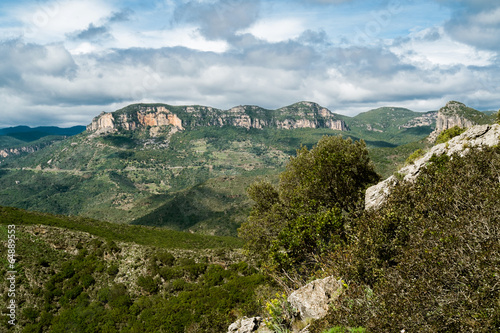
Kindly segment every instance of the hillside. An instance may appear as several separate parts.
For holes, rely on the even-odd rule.
[[[15,225],[16,247],[15,279],[16,283],[16,327],[24,332],[96,332],[104,330],[108,332],[181,332],[185,331],[222,332],[236,318],[234,314],[255,315],[258,310],[258,297],[267,297],[268,280],[243,261],[243,257],[238,249],[242,244],[238,239],[207,236],[136,226],[126,226],[92,220],[33,213],[11,208],[0,207],[0,247],[3,254],[7,253],[8,225]],[[4,316],[0,322],[0,331],[5,332],[15,331]],[[7,273],[6,256],[2,256],[2,276],[11,277],[12,273]],[[0,290],[7,300],[7,284],[2,283]],[[260,289],[262,294],[255,293]]]
[[[274,182],[288,160],[302,144],[310,148],[324,135],[342,135],[356,140],[365,139],[379,173],[387,177],[401,164],[411,152],[427,144],[420,141],[430,133],[435,113],[423,114],[400,108],[382,108],[370,111],[352,118],[339,116],[314,103],[300,102],[277,110],[268,110],[255,106],[242,106],[224,110],[201,106],[171,106],[164,104],[135,104],[111,113],[103,113],[94,119],[85,132],[65,139],[8,151],[7,157],[0,161],[0,204],[38,211],[69,215],[77,215],[115,222],[168,227],[176,230],[222,235],[236,235],[236,230],[246,218],[251,204],[245,190],[255,179],[262,178]]]
[[[10,156],[16,156],[34,152],[57,141],[65,139],[66,137],[78,134],[85,130],[85,126],[76,126],[69,128],[63,128],[46,126],[31,128],[27,126],[15,126],[17,127],[4,128],[0,129],[0,158],[4,158]]]
[[[374,109],[357,115],[351,118],[349,117],[343,118],[346,123],[349,127],[351,133],[366,140],[379,141],[380,145],[378,147],[382,148],[384,142],[386,147],[393,147],[417,141],[430,134],[435,127],[437,113],[432,111],[424,113],[416,112],[404,108],[390,107],[381,107],[383,108]]]

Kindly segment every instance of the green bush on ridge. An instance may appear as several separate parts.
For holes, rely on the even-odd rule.
[[[355,222],[349,254],[352,265],[347,265],[331,254],[333,264],[344,265],[344,276],[350,287],[341,297],[335,308],[317,327],[329,325],[362,326],[370,332],[398,332],[404,329],[408,332],[496,332],[500,323],[500,309],[498,305],[500,277],[498,270],[500,262],[500,188],[498,184],[500,165],[500,147],[475,149],[465,156],[458,155],[437,157],[424,169],[414,183],[400,183],[393,191],[387,202],[379,210],[366,212]]]
[[[343,244],[345,240],[344,229],[344,214],[353,213],[362,206],[365,188],[379,179],[369,158],[365,143],[361,141],[354,142],[350,139],[344,139],[339,136],[325,136],[310,150],[304,147],[297,151],[296,157],[292,157],[281,175],[278,189],[268,182],[256,182],[248,188],[248,195],[255,203],[248,219],[239,230],[239,234],[246,242],[246,247],[254,255],[264,260],[265,264],[274,272],[281,272],[285,270],[297,277],[310,274],[318,268],[313,257]]]

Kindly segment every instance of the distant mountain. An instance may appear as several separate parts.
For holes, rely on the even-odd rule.
[[[153,127],[172,125],[176,130],[191,129],[203,126],[218,127],[229,126],[260,129],[267,128],[285,129],[308,128],[327,128],[335,130],[346,131],[348,126],[339,117],[320,105],[310,102],[301,102],[275,110],[269,110],[256,106],[238,106],[227,110],[223,110],[205,106],[172,106],[164,104],[135,104],[111,113],[102,113],[87,126],[87,132],[94,132],[103,133],[120,130],[133,130],[143,128],[148,126]]]
[[[360,137],[366,140],[379,141],[378,147],[393,147],[416,141],[430,134],[434,130],[437,114],[437,112],[430,111],[425,113],[412,111],[406,108],[390,107],[382,107],[358,114],[354,117],[346,117],[342,118],[346,123],[353,135]]]
[[[489,124],[494,122],[495,115],[484,113],[469,107],[462,103],[455,101],[450,101],[438,111],[435,130],[430,134],[429,139],[431,142],[435,140],[441,131],[457,126],[463,128],[471,127],[475,125]]]
[[[0,129],[0,158],[5,158],[14,155],[19,155],[25,153],[32,153],[66,137],[78,134],[84,131],[86,127],[84,126],[76,126],[69,128],[61,128],[53,126],[47,126],[31,128],[27,126],[15,126],[17,127],[12,127]]]
[[[301,102],[275,110],[268,110],[255,106],[241,106],[226,110],[202,106],[172,106],[164,104],[135,104],[113,112],[100,114],[92,120],[84,132],[67,138],[49,141],[55,136],[47,136],[29,143],[7,136],[0,137],[15,140],[19,147],[0,150],[0,204],[32,210],[68,215],[78,215],[116,222],[168,227],[172,229],[218,235],[235,235],[237,229],[247,216],[251,203],[246,194],[246,188],[257,179],[266,179],[275,182],[289,159],[302,144],[310,148],[324,135],[342,135],[356,140],[365,139],[378,170],[385,176],[391,174],[410,153],[421,146],[435,124],[436,112],[420,113],[406,109],[390,107],[372,110],[354,117],[347,117],[336,114],[313,102]],[[17,128],[9,133],[30,133],[27,128]],[[39,144],[41,140],[47,140],[45,145]]]
[[[58,136],[72,136],[82,132],[87,128],[84,126],[76,126],[68,128],[63,128],[52,126],[44,126],[32,128],[27,126],[17,126],[15,127],[4,128],[0,129],[0,136],[9,136],[17,139],[23,141],[28,142],[37,140],[45,136],[55,135]]]

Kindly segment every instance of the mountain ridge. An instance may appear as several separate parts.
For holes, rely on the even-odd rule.
[[[158,127],[172,125],[175,131],[194,128],[202,126],[213,126],[217,127],[230,126],[259,129],[268,128],[286,129],[307,128],[326,128],[334,130],[347,131],[348,127],[340,117],[329,110],[313,102],[300,102],[274,110],[269,110],[255,105],[244,105],[236,106],[228,110],[223,110],[207,106],[192,105],[188,106],[174,106],[156,103],[150,104],[133,104],[110,113],[103,112],[99,116],[95,117],[87,127],[87,132],[106,133],[121,130],[133,130],[149,126]]]

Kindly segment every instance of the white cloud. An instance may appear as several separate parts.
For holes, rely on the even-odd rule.
[[[249,33],[263,40],[270,42],[279,42],[297,38],[306,30],[305,23],[301,18],[284,18],[280,19],[270,18],[257,21],[257,22],[247,29],[240,31],[240,33]]]
[[[10,14],[23,24],[23,35],[26,40],[41,43],[47,43],[65,40],[67,34],[86,29],[90,23],[96,23],[113,13],[113,7],[105,2],[97,0],[80,1],[78,0],[51,0],[53,1],[24,4],[13,9]]]
[[[424,68],[430,69],[437,65],[440,66],[453,66],[457,65],[472,66],[487,66],[492,64],[496,56],[495,52],[479,50],[469,45],[460,42],[453,39],[446,33],[442,27],[426,29],[410,34],[406,42],[397,44],[391,48],[391,51],[401,57],[405,62]],[[429,38],[430,34],[435,37]]]

